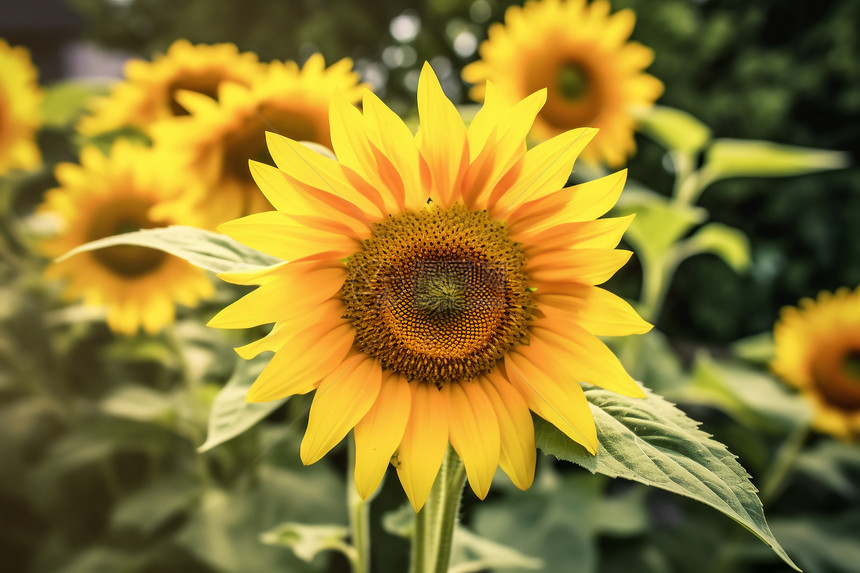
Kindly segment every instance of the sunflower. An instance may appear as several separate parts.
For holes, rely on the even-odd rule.
[[[207,214],[212,226],[237,217],[266,210],[272,208],[254,183],[248,167],[248,158],[268,161],[265,134],[267,130],[285,135],[295,140],[307,141],[331,147],[328,110],[331,99],[336,92],[342,91],[350,101],[357,101],[361,94],[358,74],[352,71],[352,60],[343,59],[326,69],[322,54],[313,54],[301,69],[295,62],[274,62],[269,65],[264,76],[250,88],[232,83],[221,84],[218,100],[199,94],[185,92],[179,94],[179,100],[191,114],[155,125],[153,132],[156,145],[186,158],[189,168],[197,173],[207,184],[209,192],[201,208]]]
[[[543,90],[512,106],[489,84],[484,105],[468,129],[426,63],[417,89],[420,127],[417,137],[373,94],[365,90],[362,113],[340,96],[333,101],[331,135],[337,160],[329,159],[288,138],[269,133],[269,148],[279,168],[252,162],[254,178],[276,209],[226,223],[219,228],[239,241],[289,261],[263,270],[225,274],[226,281],[260,287],[215,315],[210,324],[225,329],[275,323],[268,336],[236,350],[246,359],[268,349],[276,354],[248,392],[247,401],[266,401],[316,390],[300,452],[305,465],[317,461],[354,428],[356,487],[365,498],[376,489],[391,459],[415,511],[423,506],[449,443],[462,458],[472,490],[484,499],[498,465],[520,489],[531,486],[536,455],[530,409],[594,453],[598,446],[595,425],[580,380],[632,396],[645,395],[598,336],[643,333],[650,328],[625,301],[598,287],[628,260],[631,253],[614,249],[632,218],[597,219],[613,206],[625,182],[626,172],[563,189],[575,159],[597,130],[586,128],[564,133],[526,152],[525,137],[546,96]]]
[[[158,157],[152,149],[135,146],[121,140],[115,143],[107,157],[93,147],[84,148],[81,155],[81,164],[62,163],[56,167],[55,174],[61,186],[48,192],[39,212],[57,216],[66,227],[61,234],[40,244],[43,252],[50,257],[57,257],[86,242],[129,231],[178,224],[196,224],[197,220],[184,196],[190,186],[169,165],[169,158]],[[191,307],[214,291],[204,272],[183,260],[160,251],[136,246],[115,246],[78,254],[60,262],[53,262],[46,271],[48,277],[64,279],[67,283],[65,294],[69,299],[82,299],[89,306],[106,306],[108,326],[118,333],[134,334],[141,325],[147,333],[154,334],[174,320],[174,301]]]
[[[774,327],[775,356],[771,368],[787,382],[798,389],[814,408],[813,426],[819,430],[844,439],[856,438],[860,433],[860,288],[852,292],[847,287],[832,293],[821,292],[817,300],[809,299],[800,300],[799,307],[784,307],[780,319]]]
[[[490,80],[497,84],[499,90],[515,101],[541,88],[547,88],[547,102],[535,121],[531,135],[535,140],[543,141],[573,128],[588,126],[599,128],[600,133],[582,154],[583,160],[619,166],[635,151],[633,109],[651,106],[663,91],[662,82],[642,71],[653,61],[653,51],[637,42],[628,42],[635,23],[635,13],[627,8],[611,15],[609,3],[604,0],[596,0],[588,4],[583,0],[542,0],[529,2],[523,7],[512,6],[506,11],[504,24],[493,24],[479,50],[481,59],[466,66],[463,71],[464,80],[476,84],[469,95],[479,102],[484,96],[484,81]]]
[[[0,37],[0,117],[0,176],[14,169],[30,169],[38,167],[41,163],[41,156],[35,140],[35,134],[41,123],[40,107],[42,98],[37,82],[37,71],[31,63],[29,52],[24,47],[12,47]]]
[[[155,121],[179,115],[186,115],[187,111],[175,96],[181,90],[189,90],[215,97],[220,83],[228,81],[249,87],[264,68],[254,53],[246,52],[240,53],[234,44],[192,45],[186,40],[177,40],[169,48],[166,54],[157,58],[152,62],[136,59],[127,62],[124,69],[125,79],[113,87],[109,96],[96,101],[92,114],[82,118],[78,126],[79,131],[90,136],[127,126],[133,126],[145,130]]]

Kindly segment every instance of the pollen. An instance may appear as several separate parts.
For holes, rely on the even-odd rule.
[[[512,346],[527,340],[527,327],[535,304],[524,273],[525,256],[521,247],[510,239],[503,224],[490,218],[486,211],[470,211],[462,204],[445,209],[432,205],[422,211],[401,213],[375,225],[372,236],[364,241],[363,248],[347,261],[347,278],[340,293],[356,332],[356,346],[363,352],[378,359],[384,367],[418,381],[440,385],[465,380],[490,371]]]

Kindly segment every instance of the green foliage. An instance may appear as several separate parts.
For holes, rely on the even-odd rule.
[[[847,153],[803,148],[794,146],[782,145],[767,141],[727,139],[716,139],[706,151],[703,175],[710,181],[716,181],[723,178],[753,176],[759,177],[792,176],[822,170],[839,169],[849,166]]]
[[[250,387],[268,361],[268,357],[264,360],[259,358],[254,361],[238,360],[234,374],[223,388],[218,393],[213,403],[209,417],[207,440],[198,448],[198,452],[204,452],[245,432],[287,402],[288,398],[262,403],[249,403],[244,400]]]
[[[722,444],[713,440],[681,411],[655,394],[649,393],[645,400],[630,399],[601,389],[590,388],[586,392],[596,425],[600,447],[593,457],[581,446],[572,441],[552,425],[540,419],[536,420],[536,443],[541,450],[560,459],[574,462],[594,473],[625,478],[695,499],[718,510],[741,524],[770,546],[789,565],[796,567],[776,540],[767,525],[760,502],[746,472]]]
[[[148,229],[107,237],[86,243],[66,253],[60,261],[80,253],[118,245],[134,245],[157,249],[182,258],[199,267],[214,272],[226,272],[246,270],[277,264],[284,261],[246,246],[224,235],[197,228],[177,225],[162,228]]]

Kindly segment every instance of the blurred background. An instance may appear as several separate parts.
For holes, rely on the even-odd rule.
[[[282,521],[345,522],[343,503],[329,493],[341,490],[346,460],[343,451],[310,468],[301,468],[296,449],[308,403],[296,399],[270,417],[267,424],[199,456],[194,449],[203,442],[212,399],[233,371],[231,340],[210,332],[198,321],[180,322],[171,338],[123,340],[101,326],[57,316],[58,304],[32,273],[7,269],[0,290],[0,317],[3,321],[0,398],[0,550],[6,572],[195,572],[342,571],[348,567],[342,557],[319,557],[306,564],[282,548],[259,545],[258,534]],[[750,237],[751,266],[740,275],[716,257],[704,255],[685,261],[678,270],[657,325],[686,368],[702,348],[719,357],[735,341],[771,330],[781,307],[826,290],[860,285],[860,5],[854,0],[784,2],[778,0],[612,0],[613,11],[632,7],[638,18],[632,38],[652,48],[657,56],[648,71],[667,86],[658,103],[684,110],[708,125],[716,137],[755,139],[849,152],[851,168],[791,178],[740,178],[716,182],[700,199],[712,219],[743,231]],[[120,77],[127,58],[152,58],[180,37],[195,43],[231,42],[262,60],[304,60],[320,51],[330,63],[347,56],[376,93],[402,116],[412,114],[420,66],[430,60],[452,101],[469,104],[460,70],[474,59],[491,23],[501,21],[509,0],[348,1],[341,0],[3,0],[0,4],[0,37],[29,49],[44,87],[70,82],[101,87]],[[631,530],[582,533],[559,526],[566,536],[540,542],[555,546],[582,539],[583,563],[549,571],[608,571],[635,563],[638,571],[701,571],[690,557],[736,525],[704,526],[714,515],[696,521],[701,510],[653,493],[649,502],[623,485],[589,481],[594,492],[613,491],[616,511],[626,502]],[[402,494],[388,482],[374,507],[376,571],[404,571],[409,544],[380,527],[381,515],[398,507]],[[712,408],[690,407],[709,431],[740,450],[741,460],[756,477],[756,456],[769,461],[776,436],[753,440]],[[631,178],[668,193],[673,182],[662,147],[637,134],[638,153],[628,162]],[[857,533],[857,490],[850,486],[844,496],[812,495],[807,505],[818,505],[816,525]],[[78,160],[69,125],[47,125],[38,133],[46,164]],[[55,181],[47,169],[21,179],[11,208],[16,217],[27,217]],[[503,538],[492,499],[507,494],[504,487],[484,506],[466,501],[465,518]],[[639,295],[640,270],[634,258],[607,286],[628,299]],[[807,562],[810,571],[858,571],[856,537],[844,560]],[[514,502],[526,523],[545,518],[546,502],[535,493]],[[673,532],[699,523],[703,537],[686,548],[672,547]],[[823,525],[824,510],[851,499],[855,509],[837,525]],[[187,395],[180,361],[199,373],[200,384]],[[730,570],[784,570],[762,558]],[[207,319],[237,292],[222,293],[200,313]],[[581,471],[540,468],[569,482],[584,479]],[[783,498],[776,516],[806,511]],[[589,503],[573,495],[564,501],[573,513]],[[809,492],[800,480],[789,493]],[[738,551],[757,552],[755,539]],[[847,475],[858,484],[858,464]]]

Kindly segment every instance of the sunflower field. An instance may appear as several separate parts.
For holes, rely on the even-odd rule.
[[[626,0],[303,0],[27,0],[0,4],[0,570],[12,573],[655,573],[860,572],[860,4],[854,1]]]

